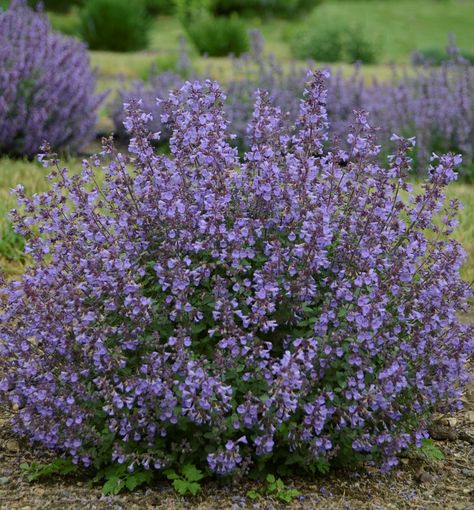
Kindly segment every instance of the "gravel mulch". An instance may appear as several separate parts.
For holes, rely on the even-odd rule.
[[[194,498],[179,498],[167,484],[157,485],[131,494],[127,493],[105,497],[101,495],[100,487],[90,487],[86,480],[74,478],[62,478],[29,484],[20,468],[21,463],[38,459],[39,453],[15,439],[9,428],[6,412],[0,413],[0,509],[46,510],[87,509],[141,510],[156,509],[204,509],[208,510],[266,509],[290,508],[297,509],[339,510],[344,509],[435,509],[474,510],[474,384],[470,385],[463,399],[466,407],[463,412],[448,417],[440,416],[430,434],[445,455],[445,459],[441,461],[428,460],[417,454],[403,457],[399,466],[387,475],[382,475],[375,469],[368,467],[357,473],[341,472],[315,479],[286,481],[287,485],[299,489],[302,495],[290,504],[283,504],[272,498],[263,498],[254,502],[245,497],[248,490],[257,486],[245,485],[225,486],[214,483],[206,484],[201,494]]]

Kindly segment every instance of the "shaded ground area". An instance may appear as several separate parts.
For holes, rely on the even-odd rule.
[[[244,496],[250,488],[259,489],[257,485],[221,486],[209,483],[198,497],[184,499],[176,495],[168,484],[161,484],[131,494],[103,497],[99,487],[90,487],[85,480],[74,478],[63,478],[30,484],[26,480],[20,468],[21,463],[38,459],[39,454],[16,440],[10,432],[6,412],[0,413],[0,509],[44,510],[91,509],[137,510],[160,509],[204,509],[208,510],[269,509],[287,508],[328,510],[365,509],[436,509],[474,510],[474,384],[471,384],[463,397],[465,408],[463,412],[449,417],[439,416],[431,435],[445,455],[445,459],[441,461],[429,460],[418,454],[411,454],[402,458],[400,466],[388,475],[382,475],[375,469],[367,467],[358,473],[340,472],[327,477],[310,480],[287,480],[286,485],[299,489],[302,495],[290,504],[283,504],[272,498],[263,498],[254,502]]]

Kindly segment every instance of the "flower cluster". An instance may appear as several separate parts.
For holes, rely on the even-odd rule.
[[[388,140],[391,133],[397,132],[409,137],[417,136],[416,160],[418,169],[424,168],[429,161],[433,151],[437,152],[454,150],[463,154],[465,162],[469,165],[474,161],[474,147],[472,142],[474,135],[474,73],[472,67],[454,54],[449,62],[438,68],[421,67],[416,69],[415,74],[401,75],[395,68],[392,80],[388,83],[375,80],[369,85],[365,85],[358,68],[351,77],[344,79],[340,74],[335,77],[329,91],[335,96],[331,100],[330,113],[336,124],[335,134],[343,136],[346,131],[354,109],[363,109],[370,112],[375,123],[380,127],[379,141]],[[394,145],[384,143],[384,152],[391,151]]]
[[[459,156],[433,154],[422,192],[413,193],[405,178],[410,169],[409,140],[393,136],[398,148],[385,166],[379,165],[379,148],[365,112],[356,113],[346,148],[331,145],[323,75],[310,75],[295,127],[287,129],[285,117],[266,92],[257,92],[254,112],[248,129],[249,147],[241,162],[228,142],[225,97],[216,82],[187,82],[161,105],[161,121],[170,131],[170,155],[157,154],[152,147],[157,136],[146,127],[152,119],[135,103],[128,104],[126,124],[131,138],[127,156],[105,139],[102,154],[83,163],[82,175],[70,175],[51,154],[44,160],[55,165],[50,191],[27,199],[21,187],[16,189],[21,207],[12,213],[16,229],[25,236],[32,261],[21,280],[3,285],[4,304],[0,316],[0,400],[15,407],[13,425],[15,433],[86,466],[109,461],[147,469],[175,468],[188,461],[221,475],[271,466],[297,465],[302,470],[326,469],[328,464],[366,460],[388,469],[397,462],[397,452],[423,439],[430,412],[459,407],[461,390],[469,378],[464,365],[473,351],[473,326],[460,321],[459,312],[466,310],[471,288],[458,275],[465,253],[451,237],[458,203],[445,204],[443,189],[456,175]]]
[[[0,153],[31,156],[36,154],[46,138],[56,149],[78,150],[91,137],[96,120],[96,111],[103,97],[95,95],[95,78],[89,67],[89,61],[85,47],[76,40],[51,32],[46,16],[29,8],[24,0],[12,0],[9,10],[0,13]]]
[[[467,62],[461,59],[456,48],[451,46],[447,55],[449,59],[445,65],[439,68],[417,67],[413,73],[403,74],[395,68],[392,79],[387,81],[366,83],[357,65],[351,76],[347,77],[337,72],[328,82],[328,110],[331,120],[331,137],[345,140],[351,123],[354,110],[362,110],[370,112],[374,123],[380,128],[377,141],[382,145],[382,154],[384,158],[396,147],[388,140],[393,132],[417,138],[415,169],[420,172],[426,167],[432,152],[453,150],[462,153],[467,167],[474,159],[473,139],[474,135],[474,72]],[[295,122],[299,114],[299,106],[306,80],[306,69],[293,63],[289,69],[284,67],[273,57],[264,55],[262,37],[255,30],[252,34],[252,51],[247,55],[232,61],[232,74],[225,86],[227,98],[226,109],[232,132],[236,135],[238,147],[248,149],[251,144],[245,129],[252,116],[255,89],[267,90],[270,94],[272,102],[282,109],[284,123],[289,126]],[[165,98],[170,90],[181,86],[185,80],[177,73],[166,73],[153,78],[150,83],[136,82],[130,90],[122,91],[119,101],[115,103],[113,116],[117,133],[124,134],[122,100],[143,99],[143,110],[154,113],[153,130],[160,131],[162,127],[159,121],[161,113],[155,103],[156,98]],[[165,142],[170,134],[164,133],[161,140]]]

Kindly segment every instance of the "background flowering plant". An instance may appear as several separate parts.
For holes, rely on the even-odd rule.
[[[474,135],[474,77],[472,68],[451,41],[446,53],[446,62],[439,68],[420,66],[409,73],[394,67],[391,79],[369,81],[363,76],[360,65],[356,65],[352,74],[346,77],[339,71],[328,80],[328,111],[331,118],[330,137],[345,140],[352,121],[354,109],[368,111],[377,127],[377,142],[382,146],[380,162],[397,147],[389,138],[393,132],[403,134],[406,138],[416,136],[417,144],[414,150],[414,170],[423,175],[433,152],[455,151],[463,154],[464,167],[460,173],[465,177],[472,178],[469,168],[473,161],[472,142]],[[251,34],[251,51],[241,57],[232,59],[231,75],[225,84],[227,118],[230,122],[232,133],[236,135],[235,144],[242,150],[249,149],[251,141],[247,133],[247,126],[252,117],[255,89],[267,90],[273,103],[282,110],[282,122],[288,126],[293,125],[299,116],[299,107],[306,81],[307,68],[293,63],[286,68],[275,57],[265,55],[262,35],[255,29]],[[122,137],[126,136],[123,126],[125,114],[121,105],[133,99],[142,99],[144,111],[153,113],[152,129],[162,131],[161,142],[167,142],[170,132],[164,129],[160,120],[162,104],[156,104],[156,98],[166,97],[169,91],[182,85],[185,80],[182,76],[200,76],[190,67],[185,48],[181,46],[181,57],[177,72],[167,72],[152,76],[149,82],[136,81],[127,89],[121,90],[111,109],[116,133]]]
[[[404,181],[410,168],[410,141],[394,136],[398,148],[385,167],[378,164],[379,149],[365,113],[356,113],[346,149],[328,145],[328,123],[323,76],[311,76],[295,127],[288,129],[266,92],[258,92],[249,132],[250,148],[241,163],[228,140],[224,95],[215,82],[187,82],[163,103],[161,120],[170,130],[170,156],[155,154],[147,124],[152,119],[134,103],[128,105],[126,125],[131,137],[128,156],[118,153],[109,139],[99,157],[84,162],[81,176],[72,176],[60,166],[52,173],[52,189],[28,200],[18,188],[20,210],[12,213],[16,229],[24,235],[33,261],[22,279],[4,286],[5,303],[0,318],[0,398],[18,409],[12,421],[17,434],[95,469],[114,463],[130,471],[166,470],[173,480],[180,477],[173,470],[189,464],[221,476],[269,469],[327,470],[330,465],[366,460],[387,469],[397,463],[397,452],[422,441],[431,411],[460,407],[459,395],[468,377],[464,364],[473,349],[473,327],[459,321],[458,312],[466,309],[470,288],[458,275],[465,254],[459,244],[449,238],[459,203],[444,204],[443,188],[456,177],[457,155],[432,156],[428,179],[419,195]],[[102,164],[106,176],[99,187],[96,175]],[[189,483],[202,474],[187,468]]]
[[[12,0],[10,7],[4,12],[0,10],[0,153],[31,156],[36,154],[46,138],[55,149],[77,150],[90,140],[96,120],[96,111],[104,96],[95,94],[96,79],[89,66],[89,59],[84,45],[75,39],[52,32],[46,16],[29,8],[24,0]]]

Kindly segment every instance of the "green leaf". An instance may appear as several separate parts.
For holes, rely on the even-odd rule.
[[[139,485],[139,481],[137,477],[133,475],[131,475],[126,479],[125,484],[126,486],[129,491],[132,491]]]
[[[422,454],[424,454],[428,459],[433,460],[442,460],[446,457],[441,450],[436,446],[433,443],[431,439],[422,439],[420,450]]]
[[[178,474],[172,469],[168,469],[163,472],[166,477],[170,480],[175,480],[180,478]]]
[[[189,485],[189,482],[186,481],[178,478],[173,481],[173,486],[177,493],[181,495],[185,495],[187,493]]]
[[[195,482],[192,482],[188,484],[188,488],[192,495],[195,495],[200,491],[201,487],[199,483]]]
[[[284,492],[280,492],[277,494],[277,498],[283,501],[288,503],[291,502],[292,498],[291,494],[290,496],[285,490]]]
[[[249,490],[246,494],[247,497],[253,500],[254,500],[258,499],[260,495],[259,494],[256,490]]]
[[[266,478],[266,481],[269,483],[274,483],[276,480],[274,475],[270,474],[268,474]]]
[[[204,478],[204,475],[201,470],[197,469],[195,465],[187,464],[182,467],[181,471],[183,475],[188,481],[193,482],[198,481]]]
[[[105,495],[113,494],[114,495],[118,494],[121,491],[125,484],[123,480],[116,476],[112,476],[114,477],[109,478],[102,488],[102,493]]]

